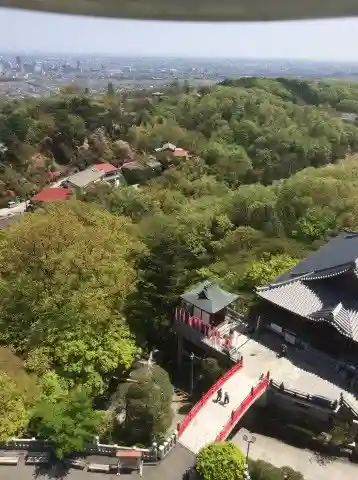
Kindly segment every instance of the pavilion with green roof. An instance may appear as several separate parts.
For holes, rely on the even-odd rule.
[[[181,295],[181,304],[192,316],[200,319],[204,323],[211,325],[218,325],[225,320],[227,307],[235,301],[238,297],[238,295],[225,291],[216,284],[209,281],[204,281],[189,291]]]

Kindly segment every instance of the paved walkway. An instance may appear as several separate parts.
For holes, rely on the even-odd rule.
[[[201,448],[215,439],[230,418],[231,412],[237,408],[249,393],[252,386],[256,385],[261,374],[270,371],[271,377],[278,382],[283,382],[287,387],[316,395],[320,395],[333,400],[338,400],[341,393],[358,409],[358,399],[353,395],[345,390],[345,382],[334,369],[333,364],[328,364],[325,358],[289,347],[287,358],[278,358],[275,350],[265,345],[265,341],[276,343],[276,349],[280,344],[280,339],[270,336],[266,339],[262,337],[259,342],[241,333],[237,339],[240,343],[240,348],[244,361],[243,368],[230,377],[222,388],[229,393],[230,404],[225,407],[215,402],[216,393],[211,397],[208,402],[198,413],[181,436],[180,443],[196,455]]]
[[[36,480],[61,480],[66,478],[66,480],[114,480],[119,478],[116,474],[100,473],[94,473],[72,469],[66,473],[53,469],[46,470],[45,468],[37,469],[31,466],[26,466],[22,463],[17,466],[0,466],[0,476],[1,480],[32,480],[36,477]],[[175,447],[161,463],[156,466],[144,466],[142,478],[138,474],[134,472],[130,474],[123,474],[119,477],[125,479],[158,480],[182,480],[183,473],[189,468],[195,465],[195,455],[177,443]],[[95,463],[109,463],[109,460],[115,459],[106,457],[90,457],[90,460]]]
[[[270,463],[278,467],[288,466],[302,473],[306,480],[316,480],[320,479],[329,480],[336,480],[340,478],[344,478],[344,480],[354,480],[358,478],[358,466],[345,460],[339,460],[324,462],[320,461],[313,452],[297,448],[283,443],[278,440],[255,433],[256,441],[251,447],[250,452],[250,458],[257,460],[259,459]],[[242,439],[243,435],[248,431],[242,428],[235,436],[232,441],[240,447],[242,451],[246,451],[246,442]]]
[[[229,404],[224,406],[215,402],[216,397],[216,393],[209,399],[206,405],[202,407],[181,436],[180,443],[196,455],[203,446],[214,441],[230,418],[233,410],[237,409],[250,392],[251,388],[257,385],[259,381],[259,375],[247,375],[244,362],[244,367],[239,370],[231,377],[226,381],[222,388],[224,392],[228,392],[230,400]]]
[[[316,355],[308,352],[298,350],[293,347],[289,347],[287,358],[278,358],[275,351],[270,349],[274,347],[278,348],[281,342],[280,338],[271,335],[259,337],[260,342],[241,334],[241,343],[240,350],[243,356],[245,374],[252,377],[257,376],[264,372],[270,371],[271,378],[278,382],[283,382],[287,387],[316,395],[324,396],[332,400],[338,400],[341,393],[358,409],[358,402],[357,398],[346,390],[347,386],[346,382],[334,369],[334,365],[328,361],[325,357]],[[270,348],[265,344],[270,343]]]

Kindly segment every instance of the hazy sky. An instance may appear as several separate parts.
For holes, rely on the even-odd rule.
[[[31,51],[61,53],[90,53],[169,56],[290,58],[298,58],[324,60],[358,60],[358,19],[351,19],[316,21],[257,23],[185,23],[98,19],[94,18],[35,13],[16,10],[0,9],[0,52],[24,52]]]

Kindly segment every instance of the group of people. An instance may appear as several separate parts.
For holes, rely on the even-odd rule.
[[[218,388],[220,389],[217,391],[216,403],[218,403],[222,401],[223,398],[223,404],[225,407],[225,405],[229,404],[229,397],[228,392],[225,392],[223,397],[223,393],[222,388]]]

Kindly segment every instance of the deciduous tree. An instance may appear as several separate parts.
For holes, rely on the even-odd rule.
[[[30,417],[30,413],[26,406],[24,399],[15,382],[7,375],[3,373],[0,373],[0,413],[1,417],[0,430],[0,442],[6,442],[22,433],[27,425]]]
[[[52,397],[43,399],[38,405],[34,415],[33,422],[39,437],[51,443],[54,447],[57,458],[61,459],[66,455],[75,452],[82,452],[86,441],[87,442],[93,441],[101,424],[102,417],[99,411],[95,411],[92,406],[92,402],[86,391],[82,389],[73,389],[67,396],[61,397],[54,401]]]
[[[123,308],[126,297],[134,289],[135,275],[133,263],[141,247],[129,222],[122,218],[114,216],[89,204],[70,202],[65,205],[52,206],[48,211],[29,215],[6,232],[1,241],[1,268],[0,335],[3,342],[14,345],[17,350],[34,361],[34,350],[48,357],[47,363],[68,380],[70,385],[83,384],[97,391],[101,390],[108,374],[117,370],[129,368],[137,351],[134,339],[123,315]]]
[[[285,254],[268,256],[266,255],[259,260],[253,262],[246,272],[242,282],[243,286],[248,289],[253,289],[256,287],[264,285],[268,283],[279,275],[291,269],[298,261],[298,260]]]

